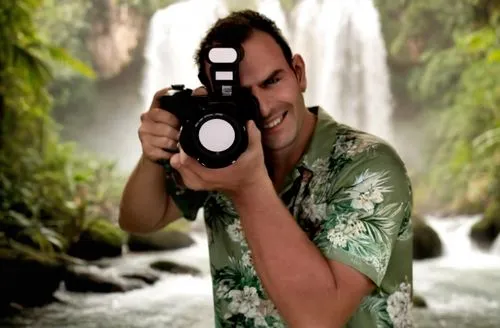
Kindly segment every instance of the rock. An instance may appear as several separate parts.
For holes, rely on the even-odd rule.
[[[71,245],[68,251],[68,255],[91,261],[97,260],[106,257],[115,257],[121,255],[123,246],[126,242],[127,234],[109,221],[105,219],[95,219],[88,224],[87,229],[82,232],[77,242]]]
[[[32,259],[8,258],[0,258],[0,309],[12,303],[15,303],[23,307],[40,306],[50,303],[54,300],[53,296],[54,292],[58,289],[63,278],[65,270],[63,265],[49,261],[39,261]],[[39,254],[43,257],[45,255]]]
[[[423,297],[419,295],[415,295],[415,293],[412,298],[413,306],[416,308],[428,308],[427,303]]]
[[[169,250],[173,250],[188,247],[194,244],[194,240],[186,233],[174,230],[162,230],[147,234],[131,234],[128,241],[128,246],[130,251],[146,251]]]
[[[439,236],[430,226],[425,223],[424,219],[417,215],[414,215],[412,219],[413,227],[413,258],[418,260],[439,257],[442,253],[442,244]]]
[[[92,9],[91,22],[86,42],[88,50],[91,56],[94,68],[97,72],[99,77],[106,78],[111,78],[117,75],[127,65],[131,62],[140,42],[144,38],[144,34],[146,29],[146,20],[138,11],[131,7],[112,0],[96,1]]]
[[[476,215],[484,211],[484,199],[477,199],[468,196],[464,195],[460,197],[457,197],[450,203],[448,207],[441,211],[440,216],[447,217],[453,216],[468,215]]]
[[[201,271],[199,269],[189,266],[176,263],[169,261],[163,260],[162,260],[151,263],[150,267],[156,270],[161,271],[178,274],[187,274],[194,275],[196,276],[201,274]]]
[[[142,269],[144,270],[122,274],[121,276],[128,279],[134,279],[143,281],[148,284],[153,284],[158,281],[160,277],[155,271],[147,269]]]
[[[479,221],[474,224],[471,228],[470,235],[471,239],[480,247],[484,249],[489,249],[492,245],[497,236],[500,234],[500,201],[491,201],[485,211],[483,218]]]
[[[66,290],[76,292],[90,292],[101,293],[124,292],[144,287],[146,285],[143,281],[135,280],[129,280],[119,276],[109,271],[102,270],[96,266],[75,266],[69,268],[64,281]]]

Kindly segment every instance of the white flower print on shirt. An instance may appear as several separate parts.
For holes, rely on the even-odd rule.
[[[355,240],[358,236],[366,231],[366,227],[362,221],[358,217],[358,213],[354,212],[355,213],[349,213],[343,214],[338,217],[338,224],[333,228],[328,231],[327,236],[328,240],[332,243],[334,247],[341,247],[345,248],[348,240]]]
[[[243,234],[242,227],[241,228],[240,220],[235,220],[232,224],[228,225],[226,229],[228,234],[232,241],[239,243],[244,246],[245,244],[246,246],[246,241]]]
[[[412,327],[411,304],[411,299],[410,292],[411,288],[410,284],[406,283],[401,283],[400,288],[389,296],[387,302],[387,311],[393,323],[395,328],[407,328]]]
[[[387,172],[370,172],[367,170],[356,178],[354,185],[346,191],[346,192],[351,200],[351,206],[355,209],[361,209],[370,214],[372,214],[376,204],[382,203],[384,199],[383,193],[390,192],[391,188],[383,186],[387,179]]]
[[[231,290],[227,295],[232,299],[228,306],[230,313],[226,314],[227,318],[235,314],[242,314],[248,318],[253,318],[257,317],[258,313],[258,309],[260,304],[260,299],[257,293],[257,289],[254,287],[244,286],[243,290]]]

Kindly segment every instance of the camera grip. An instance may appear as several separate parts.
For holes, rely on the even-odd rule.
[[[168,92],[164,95],[159,98],[159,107],[171,113],[181,121],[181,125],[185,120],[185,111],[186,107],[190,104],[190,100],[192,92],[192,89],[187,89],[181,84],[173,84]]]
[[[178,99],[176,99],[176,97],[169,95],[164,95],[159,98],[159,108],[160,108],[172,114],[178,118],[180,121],[181,119],[180,115],[182,115],[179,104]]]

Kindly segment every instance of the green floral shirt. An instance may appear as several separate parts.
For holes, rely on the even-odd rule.
[[[412,199],[411,185],[404,165],[394,150],[380,139],[336,122],[319,106],[309,109],[318,115],[317,125],[311,143],[301,160],[287,179],[284,187],[279,196],[304,232],[317,246],[326,258],[341,262],[354,268],[368,277],[377,285],[376,290],[364,299],[345,327],[363,328],[380,327],[411,327],[412,237],[411,221]],[[215,327],[287,327],[267,295],[252,264],[251,254],[240,224],[239,216],[229,199],[219,192],[196,192],[184,189],[175,184],[175,179],[168,178],[167,188],[186,218],[194,220],[199,209],[203,207],[208,236],[215,311]]]

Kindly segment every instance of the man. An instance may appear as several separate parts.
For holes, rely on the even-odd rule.
[[[177,146],[179,122],[170,114],[157,108],[157,98],[166,91],[157,92],[150,110],[142,116],[142,124],[139,133],[143,148],[143,156],[126,185],[121,205],[120,224],[123,229],[133,232],[154,231],[182,216],[193,220],[199,208],[203,207],[207,227],[217,327],[303,327],[307,328],[340,327],[410,327],[411,259],[411,232],[410,215],[412,207],[411,187],[404,165],[393,149],[378,138],[336,122],[320,107],[306,107],[302,93],[306,90],[307,83],[304,62],[300,55],[294,55],[273,22],[253,11],[240,11],[218,21],[203,40],[197,55],[201,81],[209,87],[208,63],[203,60],[207,48],[222,41],[242,45],[246,55],[240,65],[240,83],[249,88],[259,101],[264,127],[259,131],[253,122],[248,123],[249,147],[232,166],[221,169],[207,169],[184,153],[168,152]],[[170,172],[170,165],[183,179],[177,185]],[[154,162],[161,159],[170,160],[166,170]],[[195,93],[204,93],[202,88]]]

